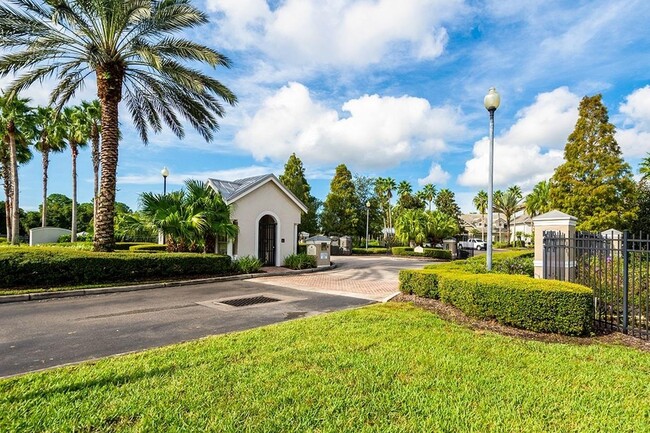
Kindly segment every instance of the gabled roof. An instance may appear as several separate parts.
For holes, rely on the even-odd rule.
[[[286,194],[288,198],[292,201],[304,212],[308,212],[308,209],[302,201],[300,200],[279,181],[275,175],[271,174],[266,174],[232,181],[213,179],[208,179],[206,183],[215,190],[220,193],[225,203],[229,205],[233,203],[262,186],[270,182],[274,183],[278,188]]]

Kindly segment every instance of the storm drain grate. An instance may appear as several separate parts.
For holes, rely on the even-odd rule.
[[[280,299],[271,298],[266,296],[255,296],[253,297],[239,298],[221,301],[222,304],[224,304],[235,307],[241,307],[259,304],[269,303],[276,302],[280,301]]]

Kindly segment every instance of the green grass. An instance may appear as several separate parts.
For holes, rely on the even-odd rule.
[[[387,304],[316,317],[144,352],[0,381],[0,431],[89,431],[356,432],[650,432],[650,355],[634,349],[603,344],[577,345],[526,341],[468,329],[439,319],[431,313],[406,304]]]

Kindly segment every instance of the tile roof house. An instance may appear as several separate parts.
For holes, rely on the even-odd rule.
[[[308,208],[271,173],[232,181],[213,179],[208,179],[207,184],[222,196],[226,204],[232,206],[231,218],[239,227],[239,234],[234,240],[221,239],[217,246],[217,252],[227,254],[234,257],[251,255],[257,257],[267,266],[281,266],[286,256],[297,253],[298,227],[302,214],[307,212]]]

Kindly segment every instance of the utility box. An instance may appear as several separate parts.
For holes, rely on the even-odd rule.
[[[443,240],[443,242],[444,250],[448,250],[451,251],[452,259],[456,259],[458,255],[457,246],[457,240],[452,238],[451,239],[447,239]]]
[[[350,255],[352,251],[352,237],[348,236],[343,236],[339,238],[340,246],[340,254],[343,255]]]
[[[309,238],[304,242],[307,246],[307,254],[316,258],[316,263],[317,267],[327,266],[331,265],[330,257],[331,257],[330,251],[332,240],[325,236],[318,235]]]

